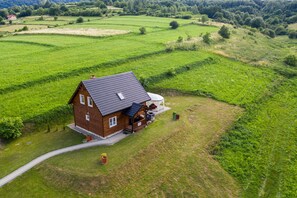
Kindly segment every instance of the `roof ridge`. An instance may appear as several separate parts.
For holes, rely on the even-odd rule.
[[[119,73],[117,74],[113,74],[108,76],[104,76],[97,78],[85,80],[82,80],[83,84],[85,82],[92,81],[96,80],[109,78],[123,75],[130,73],[131,73],[135,76],[133,72],[132,71],[128,71],[128,72]]]

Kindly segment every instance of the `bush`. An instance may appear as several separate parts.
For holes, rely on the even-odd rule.
[[[57,21],[58,19],[58,17],[56,15],[54,18],[54,21]]]
[[[290,31],[288,35],[289,38],[292,39],[297,39],[297,31],[296,31],[292,30],[294,31]]]
[[[286,64],[290,66],[292,66],[296,67],[297,65],[297,57],[294,55],[288,55],[287,58],[286,56],[284,60],[285,64]]]
[[[76,23],[83,23],[84,21],[85,20],[81,17],[79,17],[76,21]]]
[[[269,29],[265,29],[263,33],[266,35],[267,35],[272,38],[275,38],[275,32],[273,30]]]
[[[181,36],[179,36],[177,40],[178,44],[179,43],[183,42],[183,37]]]
[[[29,30],[27,26],[25,26],[20,30],[24,31],[28,31]]]
[[[226,39],[230,38],[230,34],[231,34],[229,30],[229,28],[224,25],[223,25],[218,32],[223,38],[228,38]]]
[[[139,27],[140,34],[146,34],[146,28],[145,27],[141,27],[140,29]]]
[[[193,17],[190,15],[185,15],[180,18],[184,19],[191,19]]]
[[[207,32],[202,38],[203,38],[203,42],[209,44],[210,44],[211,40],[210,37],[210,33]]]
[[[16,138],[22,135],[21,130],[23,126],[23,123],[21,118],[17,117],[11,118],[13,117],[8,117],[10,118],[4,118],[0,119],[0,137],[6,139]]]
[[[179,25],[177,21],[171,21],[169,25],[170,25],[172,29],[176,29],[180,26]]]

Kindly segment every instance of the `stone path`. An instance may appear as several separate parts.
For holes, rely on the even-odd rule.
[[[77,145],[64,148],[53,151],[50,152],[38,157],[30,162],[14,171],[8,175],[0,179],[0,188],[14,179],[32,168],[45,160],[57,155],[73,151],[96,146],[108,145],[112,145],[118,142],[128,136],[128,135],[121,133],[119,133],[107,139],[95,141],[90,142]]]

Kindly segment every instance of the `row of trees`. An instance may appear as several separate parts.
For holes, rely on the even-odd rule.
[[[54,16],[62,15],[67,16],[100,16],[110,13],[106,6],[113,6],[123,8],[122,15],[139,15],[143,14],[152,16],[184,18],[191,18],[191,14],[203,14],[204,17],[208,17],[219,22],[229,23],[235,26],[247,26],[258,29],[264,34],[266,34],[271,37],[278,35],[290,35],[290,38],[295,38],[296,32],[290,32],[288,28],[288,24],[297,23],[297,0],[288,1],[286,0],[271,1],[251,0],[224,0],[226,1],[218,0],[207,1],[195,0],[180,0],[178,1],[170,0],[95,0],[85,1],[69,5],[65,4],[56,4],[48,0],[41,0],[40,3],[33,6],[15,6],[8,9],[4,9],[0,10],[0,16],[4,18],[9,14],[16,14],[20,17],[30,16],[31,15],[46,15],[46,14]]]

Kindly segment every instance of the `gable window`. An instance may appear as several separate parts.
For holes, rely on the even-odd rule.
[[[88,112],[85,117],[87,121],[90,121],[90,116]]]
[[[124,95],[120,92],[121,93],[117,93],[117,94],[120,99],[120,100],[124,100],[125,99]]]
[[[89,107],[93,107],[93,102],[92,98],[88,96],[87,99],[88,105]]]
[[[83,94],[78,95],[80,96],[80,103],[84,105],[85,103],[85,98]]]
[[[109,119],[109,126],[110,128],[116,126],[117,124],[117,117],[115,116],[110,118]]]

